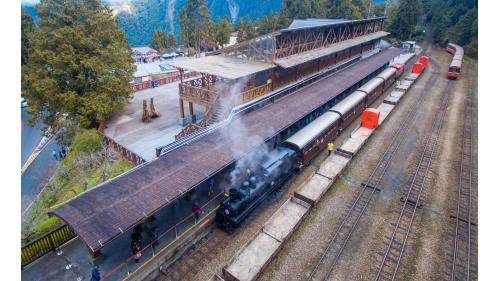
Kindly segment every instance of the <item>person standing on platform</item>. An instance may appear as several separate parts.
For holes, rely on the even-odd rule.
[[[202,211],[201,207],[199,206],[197,202],[195,202],[192,206],[192,211],[195,215],[196,221],[200,220],[199,219],[199,216]]]
[[[327,145],[328,155],[329,157],[334,149],[334,144],[331,142],[330,141]]]
[[[54,149],[52,152],[53,157],[55,160],[59,160],[57,154],[56,150]]]
[[[91,281],[100,281],[101,279],[99,266],[95,265],[91,272]]]
[[[133,256],[135,263],[139,263],[139,261],[142,255],[141,252],[141,246],[139,241],[132,241],[131,246]]]

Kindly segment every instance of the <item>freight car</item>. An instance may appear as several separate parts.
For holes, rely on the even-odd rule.
[[[464,54],[463,49],[461,46],[452,43],[448,43],[446,50],[448,53],[453,54],[453,58],[448,70],[447,77],[450,79],[456,80],[459,77]]]
[[[229,189],[229,196],[222,201],[216,213],[216,225],[230,233],[234,231],[249,214],[254,209],[292,174],[296,168],[300,169],[306,165],[325,148],[327,143],[332,141],[360,115],[366,107],[378,98],[387,89],[393,84],[396,79],[398,68],[389,67],[355,91],[303,128],[291,136],[267,155],[253,174],[244,179],[241,186]]]

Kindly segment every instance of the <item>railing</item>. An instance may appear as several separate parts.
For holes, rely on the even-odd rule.
[[[242,103],[245,103],[249,101],[264,95],[272,91],[272,83],[268,83],[254,88],[242,93]]]
[[[48,253],[56,250],[60,246],[77,236],[74,232],[69,226],[65,225],[61,225],[52,231],[22,246],[21,251],[21,264],[22,268],[30,264],[43,256]]]
[[[152,88],[152,81],[156,81],[155,82],[157,86],[172,83],[180,80],[180,74],[176,74],[175,76],[167,77],[156,80],[140,82],[141,83],[131,83],[130,85],[134,92],[139,91],[145,89]],[[185,73],[182,78],[189,78],[197,76],[199,76],[199,73],[195,72],[188,72],[190,73]]]
[[[136,165],[139,165],[146,162],[146,160],[141,157],[128,149],[111,138],[105,135],[104,132],[105,126],[105,122],[101,122],[101,123],[98,129],[99,134],[102,136],[106,145],[111,147],[114,149],[121,155],[128,160],[132,162]]]
[[[179,93],[180,97],[188,98],[192,98],[209,103],[211,103],[215,99],[216,93],[215,91],[209,90],[204,88],[193,86],[184,83],[180,83],[182,84],[179,84]]]
[[[212,124],[212,118],[214,118],[214,114],[218,103],[219,95],[216,95],[214,100],[212,104],[209,106],[202,119],[199,123],[189,124],[181,130],[181,132],[174,137],[176,141],[185,137],[199,130]]]

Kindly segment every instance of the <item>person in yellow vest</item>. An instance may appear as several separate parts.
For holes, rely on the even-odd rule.
[[[330,141],[327,145],[328,155],[329,157],[334,149],[334,144],[331,142]]]
[[[250,168],[247,168],[245,172],[245,176],[248,178],[250,178],[251,174],[251,172]]]
[[[396,86],[400,86],[400,81],[398,79],[396,82]]]

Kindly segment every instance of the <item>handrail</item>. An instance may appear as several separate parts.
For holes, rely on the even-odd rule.
[[[22,269],[26,266],[32,263],[42,257],[49,252],[54,251],[60,246],[64,244],[77,236],[75,233],[68,225],[63,224],[46,234],[43,235],[27,243],[21,247],[21,265]]]
[[[255,108],[259,108],[274,100],[294,91],[318,81],[336,72],[341,68],[347,67],[361,59],[361,57],[365,58],[373,55],[376,53],[380,52],[380,49],[372,51],[368,54],[364,54],[345,61],[333,67],[324,69],[317,73],[306,77],[281,88],[273,91],[261,97],[235,107],[231,111],[229,115],[226,119],[213,124],[205,128],[199,130],[188,136],[161,147],[156,148],[157,152],[157,155],[164,155],[184,145],[192,142],[221,128],[226,126],[237,116],[247,112]]]

